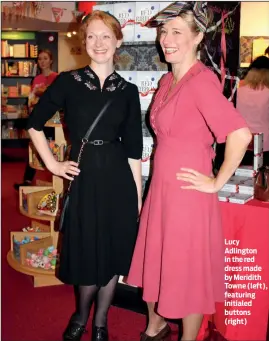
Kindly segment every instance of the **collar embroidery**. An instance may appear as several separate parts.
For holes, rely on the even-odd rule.
[[[100,84],[99,80],[97,76],[90,67],[86,66],[84,69],[72,71],[71,74],[74,78],[76,81],[81,82],[83,81],[85,86],[91,90],[93,91],[100,90]],[[123,78],[114,71],[105,81],[102,91],[106,91],[111,92],[115,91],[117,89],[121,88],[122,90],[126,87],[127,83]]]

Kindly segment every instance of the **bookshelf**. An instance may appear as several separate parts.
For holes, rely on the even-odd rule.
[[[11,32],[1,32],[1,76],[2,80],[1,85],[1,99],[2,143],[2,147],[7,148],[28,148],[29,137],[25,127],[28,115],[28,96],[30,92],[32,79],[37,75],[37,60],[38,48],[36,36],[35,32]]]
[[[14,148],[28,148],[29,136],[25,129],[28,115],[28,98],[31,88],[31,84],[34,77],[38,74],[37,61],[38,53],[40,49],[49,49],[52,53],[54,58],[53,71],[57,71],[58,67],[57,63],[58,55],[58,33],[21,31],[13,30],[15,31],[1,31],[1,38],[1,110],[2,134],[1,138],[2,144],[2,156],[7,160],[16,159]],[[53,35],[55,39],[51,43],[48,38]],[[49,134],[54,134],[50,128]],[[9,155],[5,158],[6,154]]]

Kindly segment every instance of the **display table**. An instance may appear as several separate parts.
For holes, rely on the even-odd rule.
[[[225,242],[239,240],[239,245],[224,245],[227,247],[225,255],[226,259],[225,266],[241,267],[241,271],[225,269],[225,283],[229,283],[229,287],[226,288],[226,302],[221,304],[217,304],[215,316],[205,316],[199,336],[199,340],[203,339],[206,334],[205,332],[208,326],[210,320],[216,328],[213,334],[219,332],[226,340],[233,341],[257,340],[261,341],[266,340],[269,308],[269,203],[263,203],[256,200],[253,200],[244,205],[220,202],[221,208]],[[239,254],[240,250],[245,249],[246,255]],[[254,299],[250,296],[255,294]],[[232,253],[227,253],[232,249]],[[235,309],[235,314],[231,314]],[[214,340],[214,336],[209,339]],[[228,305],[232,303],[233,307]],[[228,280],[227,276],[231,276]],[[242,304],[246,306],[238,306]]]

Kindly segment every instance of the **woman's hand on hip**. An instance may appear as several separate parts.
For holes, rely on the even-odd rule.
[[[188,189],[195,190],[206,193],[215,193],[219,191],[220,189],[216,187],[216,180],[213,175],[211,176],[207,176],[195,170],[187,168],[181,168],[182,173],[178,173],[176,174],[177,180],[185,181],[190,183],[190,185],[182,186],[180,187],[183,189]]]
[[[74,180],[74,176],[75,176],[79,175],[80,171],[78,167],[78,163],[72,161],[68,161],[60,162],[56,161],[52,166],[47,168],[55,175],[65,178],[69,180]]]

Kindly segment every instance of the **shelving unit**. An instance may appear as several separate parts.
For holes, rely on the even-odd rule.
[[[27,148],[29,139],[25,130],[28,114],[28,94],[32,81],[36,74],[37,66],[37,57],[39,49],[48,49],[52,52],[54,61],[52,67],[53,71],[58,72],[58,34],[53,32],[13,31],[7,31],[1,32],[1,74],[2,78],[1,89],[1,110],[2,132],[2,160],[15,161],[25,159],[27,154],[20,150]],[[22,106],[27,107],[27,112],[22,116],[19,107]],[[53,133],[53,128],[45,129],[50,137]],[[21,85],[25,85],[22,94],[20,91]],[[12,113],[5,111],[8,106]],[[54,37],[53,42],[48,39],[52,36]],[[18,115],[13,115],[13,111],[18,113]],[[19,69],[19,71],[14,71],[14,69]],[[19,149],[19,153],[14,148]],[[25,70],[30,72],[24,73]],[[17,45],[21,45],[20,49]]]
[[[44,194],[54,191],[58,196],[58,201],[63,191],[63,179],[54,175],[51,183],[47,183],[42,186],[34,186],[20,187],[19,192],[19,209],[21,214],[31,219],[31,225],[33,229],[38,227],[40,231],[30,232],[11,232],[11,248],[7,255],[8,264],[15,270],[33,277],[34,287],[57,285],[63,284],[56,278],[57,265],[55,270],[45,269],[38,267],[36,268],[27,264],[26,259],[29,253],[38,253],[40,249],[52,246],[57,250],[58,244],[58,233],[56,230],[56,216],[44,214],[40,213],[37,206]],[[55,123],[55,118],[47,122],[46,127],[54,127],[55,131],[55,143],[60,146],[64,145],[66,148],[67,144],[64,135],[63,128],[60,123]],[[21,241],[26,237],[33,238],[35,237],[39,239],[20,246],[21,251],[19,256],[15,253],[19,251],[14,249],[14,239]],[[31,167],[40,170],[44,170],[43,166],[39,166],[35,163],[31,162],[36,155],[36,150],[30,142],[29,147],[29,158]]]
[[[26,148],[28,144],[29,140],[27,132],[25,131],[26,121],[28,114],[27,102],[32,80],[36,74],[37,64],[37,41],[35,32],[14,32],[2,32],[1,37],[1,71],[2,81],[1,88],[2,104],[1,109],[2,131],[2,145],[5,149],[14,148]],[[23,95],[20,97],[21,86],[24,85]],[[16,109],[18,117],[9,111]],[[9,94],[13,91],[13,95]]]

